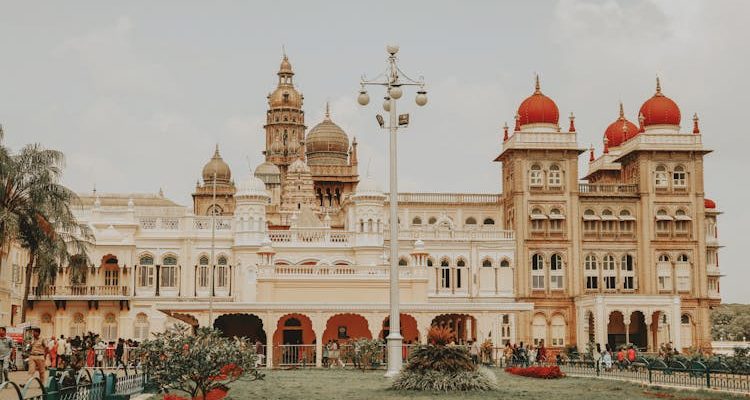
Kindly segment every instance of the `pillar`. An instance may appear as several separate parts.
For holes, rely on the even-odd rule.
[[[646,329],[646,346],[647,352],[652,352],[653,350],[651,346],[652,341],[651,334],[652,336],[651,327],[651,321],[646,321],[645,325]]]
[[[630,332],[629,334],[630,326],[630,321],[627,321],[627,323],[624,319],[623,323],[624,321],[625,334],[626,344],[630,343]]]
[[[322,366],[323,340],[323,333],[325,329],[325,320],[322,315],[318,314],[311,317],[312,327],[316,337],[315,358],[316,367],[321,368]]]

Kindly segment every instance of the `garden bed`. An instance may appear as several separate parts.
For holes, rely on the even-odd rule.
[[[544,379],[557,379],[565,376],[558,366],[531,366],[529,367],[509,367],[505,369],[505,372],[515,375]]]

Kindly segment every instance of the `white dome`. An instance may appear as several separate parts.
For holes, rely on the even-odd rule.
[[[359,182],[356,192],[357,194],[372,193],[383,194],[383,192],[377,181],[370,176],[366,176],[363,180]]]
[[[237,197],[246,196],[268,196],[266,189],[265,184],[262,180],[255,176],[251,174],[247,178],[243,179],[238,186],[236,195]]]

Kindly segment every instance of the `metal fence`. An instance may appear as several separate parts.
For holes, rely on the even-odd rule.
[[[46,386],[36,377],[30,379],[22,385],[9,381],[0,384],[0,399],[35,400],[105,400],[111,398],[124,397],[142,392],[147,382],[147,377],[143,374],[137,373],[126,376],[118,376],[112,373],[107,374],[102,370],[81,369],[77,373],[72,370],[58,371],[53,370]]]
[[[666,362],[660,359],[650,360],[643,358],[638,358],[635,362],[613,363],[610,367],[591,361],[569,361],[559,364],[562,371],[567,374],[573,376],[598,377],[603,378],[630,381],[640,383],[659,384],[695,388],[714,389],[735,392],[750,393],[750,375],[746,374],[735,373],[725,364],[717,364],[707,365],[699,361],[685,363],[677,360]]]

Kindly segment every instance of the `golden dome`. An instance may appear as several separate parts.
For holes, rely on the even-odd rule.
[[[296,108],[298,109],[302,107],[303,96],[292,86],[280,86],[268,96],[268,103],[270,108]]]
[[[217,145],[214,154],[210,161],[203,167],[202,176],[204,182],[211,182],[213,178],[214,174],[216,174],[216,183],[229,183],[231,176],[231,171],[228,165],[221,157],[219,152],[218,143]]]
[[[349,142],[347,134],[336,124],[331,120],[329,110],[327,104],[325,119],[310,130],[305,141],[306,147],[306,156],[310,165],[348,165],[348,160]]]
[[[293,74],[291,63],[289,62],[288,57],[284,54],[281,64],[280,63],[279,75],[284,74]]]

